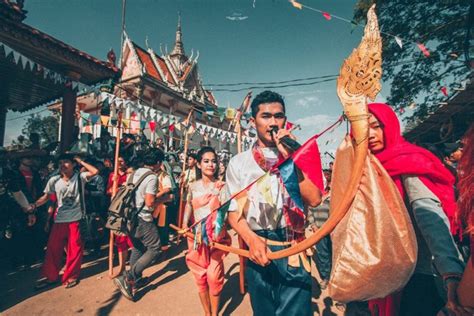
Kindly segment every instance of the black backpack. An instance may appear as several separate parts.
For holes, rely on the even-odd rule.
[[[140,209],[136,209],[135,194],[136,190],[143,181],[150,175],[155,174],[151,171],[148,171],[140,177],[136,183],[133,183],[135,172],[130,175],[125,185],[121,186],[111,201],[108,211],[108,218],[105,226],[109,229],[124,235],[130,235],[135,225],[138,213],[142,210],[145,205],[145,202]]]

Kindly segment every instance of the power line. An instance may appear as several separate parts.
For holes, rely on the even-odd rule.
[[[304,78],[293,79],[284,81],[264,82],[251,82],[231,83],[208,83],[203,85],[207,87],[212,86],[228,86],[249,85],[254,85],[275,84],[281,84],[294,82],[298,82],[310,80],[322,79],[334,77],[337,77],[337,75],[323,75],[325,76],[321,76]]]
[[[235,89],[213,89],[212,92],[238,92],[255,89],[265,89],[284,88],[291,87],[304,86],[308,86],[317,84],[332,81],[334,81],[338,78],[333,78],[325,79],[321,80],[312,82],[295,84],[280,85],[270,86],[253,86]]]

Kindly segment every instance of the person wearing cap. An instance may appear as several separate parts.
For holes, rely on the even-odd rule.
[[[59,166],[60,174],[50,178],[44,190],[44,194],[33,204],[36,207],[43,205],[49,201],[54,202],[57,206],[54,221],[48,241],[45,260],[40,274],[46,279],[38,282],[35,288],[40,289],[57,282],[62,266],[62,259],[65,246],[66,248],[66,266],[62,278],[62,282],[66,288],[70,288],[78,284],[81,267],[83,252],[83,242],[81,238],[79,223],[83,216],[83,194],[85,190],[85,183],[98,174],[98,169],[79,158],[67,153],[59,156]],[[77,166],[85,168],[85,172],[75,172]]]

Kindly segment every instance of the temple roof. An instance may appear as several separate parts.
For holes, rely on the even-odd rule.
[[[175,47],[171,53],[162,53],[160,57],[152,48],[144,49],[134,42],[125,34],[124,46],[122,49],[122,56],[121,67],[123,71],[122,81],[138,76],[146,76],[150,77],[169,88],[175,91],[183,93],[183,98],[193,98],[202,103],[208,103],[212,105],[217,105],[216,99],[210,90],[205,90],[202,84],[198,70],[197,60],[200,54],[193,58],[194,53],[189,57],[185,55],[184,46],[182,42],[181,19],[179,18],[177,27]],[[134,60],[135,56],[137,60]]]

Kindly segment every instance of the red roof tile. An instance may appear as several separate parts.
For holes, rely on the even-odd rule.
[[[172,85],[176,85],[176,83],[168,67],[163,59],[159,56],[155,54],[155,57],[158,63],[160,68],[165,76],[168,82],[174,84]]]
[[[182,77],[178,80],[182,81],[186,80],[190,72],[193,68],[193,64],[190,64],[186,67],[185,72],[184,70]]]
[[[215,97],[214,96],[211,91],[207,90],[205,90],[206,94],[207,97],[210,102],[211,103],[215,105],[216,103]]]
[[[140,60],[144,66],[147,73],[148,74],[154,78],[158,80],[163,81],[158,71],[155,66],[151,57],[147,52],[138,46],[138,45],[134,44],[136,50],[139,58],[140,58]]]

